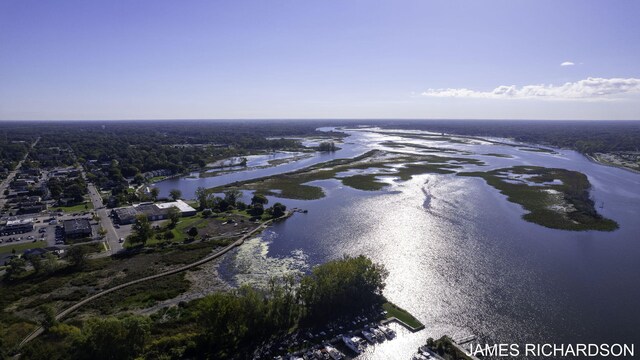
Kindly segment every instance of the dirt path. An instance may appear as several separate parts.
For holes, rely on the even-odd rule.
[[[96,299],[102,296],[129,286],[143,282],[156,279],[185,271],[213,260],[225,254],[234,248],[243,244],[246,239],[265,228],[274,221],[288,217],[293,213],[288,212],[279,218],[266,221],[240,238],[221,250],[200,260],[184,266],[158,274],[131,281],[100,292],[80,301],[57,314],[55,319],[60,320],[87,303]],[[21,342],[19,346],[21,347],[41,334],[45,330],[41,327],[38,327],[24,339]]]

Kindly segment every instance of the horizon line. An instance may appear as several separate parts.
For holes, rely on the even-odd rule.
[[[546,119],[524,118],[511,119],[507,118],[276,118],[266,117],[264,118],[156,118],[133,119],[123,118],[101,119],[0,119],[0,123],[7,122],[84,122],[103,121],[114,122],[137,121],[225,121],[229,122],[232,121],[542,121],[552,122],[557,121],[578,121],[591,122],[595,121],[608,122],[629,122],[640,121],[640,119],[576,119],[572,118],[556,119]]]

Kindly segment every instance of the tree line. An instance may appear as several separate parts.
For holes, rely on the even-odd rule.
[[[147,358],[154,359],[179,359],[183,358],[206,359],[240,358],[249,357],[253,348],[265,340],[299,327],[325,323],[341,316],[353,314],[380,304],[384,301],[382,294],[388,272],[383,266],[364,256],[345,257],[317,266],[310,273],[297,280],[291,276],[280,279],[272,279],[264,290],[243,286],[231,292],[217,292],[149,317],[144,316],[124,315],[120,317],[94,318],[83,323],[59,324],[54,321],[46,322],[45,334],[32,342],[22,351],[28,359],[90,359],[94,360]]]

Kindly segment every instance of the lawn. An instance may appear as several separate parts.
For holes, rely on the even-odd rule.
[[[417,331],[423,328],[425,326],[421,322],[414,317],[410,313],[403,309],[390,302],[383,303],[383,308],[387,313],[387,318],[394,317],[406,324],[407,326],[411,327],[413,331]]]
[[[168,176],[158,176],[150,178],[147,181],[147,183],[151,183],[150,184],[164,180]]]
[[[0,254],[7,253],[11,253],[15,249],[16,253],[20,253],[28,249],[38,248],[42,248],[46,246],[46,241],[39,241],[33,242],[31,241],[23,243],[8,245],[0,246]]]
[[[81,204],[70,206],[59,206],[51,208],[57,211],[62,211],[67,213],[71,213],[84,212],[93,209],[93,205],[91,201],[87,201],[87,202]]]

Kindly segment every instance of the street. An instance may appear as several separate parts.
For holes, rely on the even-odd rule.
[[[100,195],[98,190],[93,183],[88,183],[88,192],[96,214],[100,218],[99,222],[101,227],[107,231],[104,240],[108,246],[109,250],[108,254],[114,254],[122,249],[122,245],[119,241],[119,239],[108,212],[102,201],[102,197]]]

